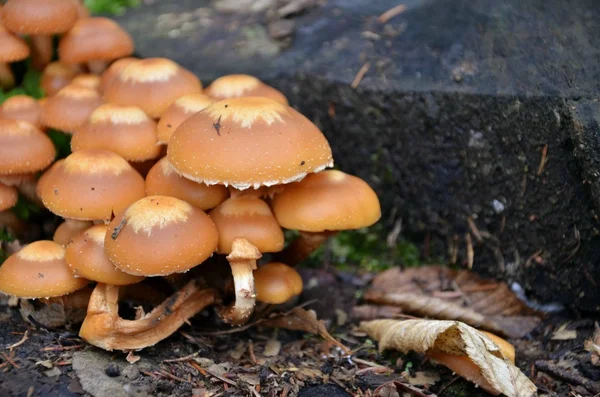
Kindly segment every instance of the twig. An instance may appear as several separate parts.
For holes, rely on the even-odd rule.
[[[178,377],[163,370],[158,370],[157,373],[166,377],[173,380],[185,383],[191,383],[191,382],[185,379]]]
[[[370,67],[370,62],[366,62],[359,70],[355,77],[354,78],[351,84],[351,88],[356,89],[368,71]]]
[[[26,330],[21,340],[13,344],[6,347],[7,350],[12,350],[12,349],[21,345],[27,341],[28,339],[28,330]]]
[[[113,230],[111,237],[114,240],[116,240],[121,231],[125,225],[126,223],[126,219],[124,216],[123,218],[119,224]]]
[[[82,348],[85,346],[83,345],[74,345],[70,346],[57,346],[45,347],[41,350],[46,352],[51,351],[65,351],[77,349]]]
[[[460,379],[460,376],[456,376],[451,380],[438,391],[438,395],[441,396],[445,390],[451,386],[453,384],[459,379]]]
[[[32,397],[35,390],[34,386],[30,386],[27,391],[26,397]]]
[[[254,345],[252,341],[253,340],[249,340],[248,345],[248,353],[251,361],[255,364],[257,363],[257,361],[254,350]]]
[[[546,143],[542,149],[542,153],[540,161],[537,172],[537,175],[540,176],[543,172],[546,165],[548,161],[548,155],[547,157],[548,151],[548,146]]]
[[[237,388],[237,383],[219,375],[207,369],[204,369],[208,374],[222,381],[223,382],[228,384]]]
[[[400,5],[395,6],[381,14],[377,19],[379,23],[384,24],[396,16],[406,11],[407,7],[403,4],[398,4]]]
[[[539,360],[534,363],[538,370],[545,372],[553,376],[583,387],[592,393],[596,394],[600,392],[600,384],[594,382],[578,373],[573,373],[561,368],[557,365],[550,361]]]
[[[196,353],[191,354],[183,357],[171,359],[167,359],[162,361],[164,363],[174,363],[183,362],[191,360],[199,355],[197,351]]]
[[[370,367],[381,367],[386,368],[393,372],[393,370],[388,367],[379,364],[371,361],[365,360],[358,358],[353,357],[352,360],[353,361],[358,364],[366,365]]]
[[[483,239],[482,235],[475,223],[471,217],[468,217],[467,220],[468,225],[471,232],[477,241],[477,242],[482,243]]]
[[[20,369],[20,366],[8,355],[3,352],[0,352],[0,354],[4,359],[7,362],[11,364],[14,368],[19,369]]]
[[[466,246],[467,252],[467,267],[469,270],[473,268],[474,258],[474,252],[471,235],[470,233],[466,233],[466,242],[467,248]]]

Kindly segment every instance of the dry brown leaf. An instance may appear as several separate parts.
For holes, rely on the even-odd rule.
[[[591,339],[586,340],[584,346],[586,351],[591,352],[591,361],[593,365],[600,365],[600,326],[595,322],[595,330],[593,335]]]
[[[482,279],[472,272],[466,271],[456,271],[440,266],[427,266],[403,271],[398,268],[393,268],[381,273],[375,277],[371,288],[365,295],[366,300],[378,304],[400,306],[405,313],[447,320],[458,320],[474,326],[512,337],[522,337],[529,333],[538,325],[540,320],[537,314],[524,303],[504,283]]]
[[[378,341],[380,350],[393,349],[403,352],[413,351],[426,354],[441,353],[469,358],[479,369],[480,373],[488,384],[482,382],[478,385],[493,394],[504,394],[509,397],[530,397],[536,393],[536,387],[520,370],[504,357],[498,346],[487,337],[475,329],[463,323],[455,321],[429,320],[376,320],[361,323],[360,328],[368,333],[370,337]]]
[[[261,326],[308,332],[313,334],[317,334],[341,349],[349,355],[350,350],[330,335],[322,321],[317,319],[316,313],[311,310],[306,310],[302,308],[295,308],[285,315],[266,320],[261,322]]]

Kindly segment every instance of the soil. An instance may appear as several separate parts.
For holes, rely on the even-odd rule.
[[[444,368],[436,366],[415,354],[404,355],[394,352],[378,353],[375,344],[356,329],[357,320],[348,316],[365,287],[367,276],[328,270],[302,269],[307,292],[293,305],[315,302],[311,305],[328,326],[332,334],[355,352],[351,357],[318,337],[303,333],[255,327],[233,333],[228,326],[220,324],[210,310],[196,317],[191,326],[185,326],[170,338],[138,353],[140,360],[130,365],[124,353],[102,351],[88,345],[77,336],[77,326],[46,329],[25,322],[14,307],[0,306],[0,396],[70,396],[91,395],[95,397],[142,396],[284,396],[352,396],[372,395],[375,389],[392,380],[407,382],[423,379],[440,379],[417,387],[425,393],[431,392],[439,396],[484,396],[488,395]],[[517,365],[537,384],[541,395],[558,396],[593,396],[600,392],[600,367],[591,364],[590,354],[582,348],[594,329],[594,318],[581,318],[574,313],[561,313],[550,316],[527,338],[511,341],[517,348]],[[26,332],[28,336],[23,343],[11,349],[5,348],[22,340]],[[562,337],[567,340],[554,340],[552,335]]]

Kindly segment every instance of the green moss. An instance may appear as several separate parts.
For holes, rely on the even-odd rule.
[[[5,250],[4,249],[4,243],[9,242],[11,242],[15,240],[15,238],[8,230],[4,228],[0,228],[0,264],[1,264],[6,260],[8,256]]]
[[[136,7],[140,5],[140,0],[85,0],[84,3],[85,5],[92,14],[104,14],[121,15],[125,12],[127,8],[131,8]]]

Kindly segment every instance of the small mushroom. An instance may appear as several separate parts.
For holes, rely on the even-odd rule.
[[[27,58],[30,52],[29,48],[24,40],[8,32],[2,25],[0,20],[0,48],[2,49],[0,52],[0,88],[7,89],[14,87],[15,83],[14,76],[10,68],[9,63],[19,61]]]
[[[157,137],[160,144],[167,145],[171,136],[178,126],[189,117],[211,105],[214,101],[209,97],[200,93],[191,94],[185,95],[177,99],[161,116],[157,126]]]
[[[81,71],[78,65],[69,65],[59,62],[52,62],[45,67],[41,75],[40,86],[44,91],[47,97],[53,96],[64,87],[70,84],[74,77]]]
[[[377,195],[369,185],[361,179],[337,170],[329,170],[310,175],[300,182],[292,184],[286,186],[282,193],[275,196],[272,202],[273,211],[280,225],[285,228],[299,230],[301,235],[294,241],[276,258],[293,267],[307,257],[332,235],[341,230],[350,230],[370,226],[378,221],[381,216],[380,204]]]
[[[93,111],[103,103],[102,99],[98,91],[94,89],[83,87],[79,85],[75,85],[71,83],[60,90],[53,96],[48,98],[42,105],[42,125],[52,128],[71,134],[85,122],[90,116]]]
[[[76,151],[63,160],[58,161],[42,175],[38,182],[38,194],[45,206],[52,212],[65,218],[84,220],[100,220],[107,221],[111,219],[114,213],[124,210],[131,204],[145,195],[143,178],[121,157],[110,151],[98,149]]]
[[[256,299],[261,302],[271,304],[281,304],[286,302],[295,296],[301,294],[303,287],[303,282],[301,277],[295,269],[287,265],[280,262],[269,262],[254,271],[254,279],[256,290]]]
[[[129,274],[141,276],[162,276],[184,272],[200,264],[210,257],[216,249],[218,241],[217,230],[209,216],[199,209],[179,199],[165,196],[147,196],[132,204],[125,210],[119,211],[110,224],[105,239],[105,251],[108,257],[117,268]]]
[[[65,256],[65,260],[70,269],[76,277],[82,277],[92,281],[114,285],[127,285],[136,283],[142,281],[144,277],[131,275],[118,270],[105,254],[104,247],[104,242],[108,229],[108,225],[95,225],[73,237],[66,247]]]
[[[159,195],[175,197],[185,201],[202,210],[208,210],[215,207],[225,200],[226,200],[229,194],[227,188],[221,185],[217,185],[209,186],[189,180],[179,175],[174,171],[165,157],[160,160],[151,168],[146,177],[146,196]]]
[[[71,1],[57,0],[7,0],[2,12],[2,22],[9,31],[18,34],[31,35],[33,63],[37,69],[42,70],[51,60],[53,51],[52,44],[52,35],[66,32],[73,27],[78,17],[77,7]]]
[[[65,246],[75,237],[82,232],[88,229],[93,226],[93,222],[89,221],[85,221],[72,219],[67,219],[58,226],[54,233],[53,237],[53,241],[58,244]]]
[[[130,35],[115,22],[110,19],[102,17],[79,18],[74,26],[61,38],[58,48],[58,52],[60,60],[68,64],[77,64],[86,63],[91,72],[98,75],[104,72],[109,63],[114,60],[131,55],[134,49],[134,44]]]
[[[5,100],[0,107],[0,119],[8,119],[28,122],[38,128],[41,128],[41,104],[33,98],[26,95],[15,95]]]
[[[140,107],[146,114],[157,120],[167,108],[178,98],[187,94],[202,92],[202,86],[197,77],[174,62],[165,58],[146,58],[129,63],[113,77],[104,89],[104,98],[106,102],[124,105],[131,105]]]
[[[331,149],[322,132],[310,121],[292,108],[267,98],[259,97],[245,97],[224,100],[213,104],[204,110],[190,117],[179,126],[170,139],[167,151],[168,160],[174,169],[185,178],[211,185],[215,184],[230,185],[241,190],[290,183],[304,178],[308,173],[317,172],[333,165]]]
[[[71,142],[71,148],[73,152],[86,149],[103,149],[113,151],[129,162],[140,162],[157,158],[160,154],[161,148],[157,143],[156,132],[156,122],[147,116],[142,109],[135,106],[130,106],[111,104],[104,104],[94,110],[87,121],[76,130]]]
[[[50,165],[54,159],[56,154],[55,148],[52,142],[48,137],[32,124],[22,121],[0,119],[0,175],[15,175],[30,174],[44,169]]]
[[[276,101],[284,105],[288,105],[287,98],[281,92],[252,76],[244,74],[233,74],[220,77],[212,82],[206,89],[206,94],[218,101],[231,98],[252,96],[255,97],[265,97]]]
[[[218,300],[218,293],[212,289],[200,290],[196,282],[192,281],[178,291],[149,313],[136,320],[126,320],[120,317],[118,311],[118,303],[120,287],[101,283],[97,285],[92,294],[88,307],[87,315],[81,327],[79,335],[88,342],[93,345],[109,351],[116,350],[137,350],[154,345],[172,334],[190,318]]]

